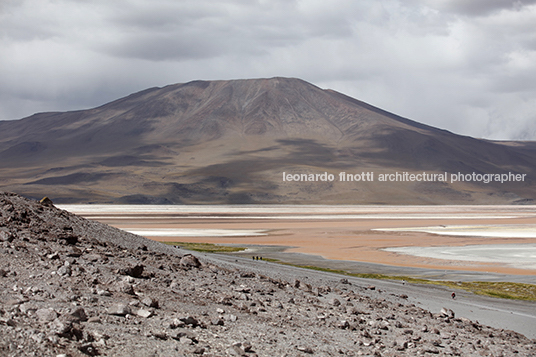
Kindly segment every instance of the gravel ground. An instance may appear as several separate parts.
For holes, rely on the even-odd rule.
[[[38,203],[13,194],[0,193],[0,356],[291,356],[405,356],[428,355],[461,356],[536,356],[536,342],[517,332],[489,327],[479,322],[458,316],[448,307],[432,311],[416,306],[409,296],[396,289],[351,279],[341,279],[329,274],[306,274],[300,269],[247,261],[242,258],[194,255],[74,215],[56,208],[50,202]]]

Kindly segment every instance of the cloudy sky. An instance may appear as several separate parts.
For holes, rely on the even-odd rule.
[[[536,139],[536,0],[210,0],[0,0],[0,119],[17,119],[39,112],[92,108],[145,88],[195,80],[258,78],[280,76],[301,78],[323,88],[331,88],[402,116],[461,134],[494,139]]]

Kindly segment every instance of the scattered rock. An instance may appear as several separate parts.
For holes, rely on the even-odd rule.
[[[97,294],[101,296],[109,296],[113,295],[109,291],[105,289],[97,288],[96,291]]]
[[[309,347],[308,347],[301,346],[297,347],[297,350],[301,352],[307,353],[308,354],[312,354],[314,353],[313,349]]]
[[[143,309],[139,309],[136,311],[136,315],[144,318],[148,318],[152,316],[153,316],[153,312],[149,310]]]
[[[183,323],[187,325],[192,325],[190,326],[195,327],[199,325],[199,321],[195,318],[191,316],[187,316],[185,317],[179,317],[179,320],[183,322]]]
[[[125,281],[122,281],[117,284],[117,291],[126,294],[133,295],[135,294],[134,291],[132,284],[129,283]]]
[[[50,308],[44,308],[40,309],[37,309],[35,313],[39,320],[43,322],[49,322],[53,321],[57,318],[58,314],[57,313],[54,309]]]
[[[154,299],[150,297],[144,297],[141,301],[141,303],[148,307],[157,308],[158,308],[159,304],[158,300]]]
[[[224,321],[223,318],[219,317],[215,317],[217,318],[210,319],[212,320],[210,321],[212,325],[218,326],[222,326],[224,325]]]
[[[70,266],[64,266],[66,265],[62,266],[58,269],[57,274],[61,276],[70,276],[72,272]]]
[[[194,256],[190,254],[186,254],[188,255],[183,256],[180,261],[180,265],[184,267],[191,268],[199,268],[201,265],[200,261]]]
[[[238,317],[232,314],[227,314],[229,315],[225,315],[224,318],[226,321],[235,322],[236,322],[238,318],[236,318]]]
[[[53,206],[53,201],[48,197],[46,196],[44,197],[38,202],[42,205],[50,207]]]
[[[110,315],[124,316],[130,314],[131,314],[131,310],[129,306],[127,304],[119,303],[121,304],[116,304],[112,306],[107,309],[107,313]]]
[[[193,352],[195,354],[203,355],[205,352],[205,348],[201,347],[198,347],[194,349]]]
[[[449,309],[443,307],[440,312],[441,316],[446,317],[450,319],[453,319],[455,316],[455,312],[454,314],[453,310]]]
[[[123,275],[127,275],[132,277],[135,278],[141,278],[143,274],[144,269],[144,265],[140,264],[139,264],[132,267],[124,268],[119,270],[119,273]]]
[[[456,318],[453,311],[445,308],[435,315],[404,301],[406,295],[386,294],[380,300],[372,285],[366,289],[355,287],[344,278],[325,275],[322,279],[280,271],[262,270],[266,264],[251,263],[251,268],[243,269],[232,263],[215,266],[208,256],[203,264],[192,254],[179,258],[180,251],[95,222],[85,220],[72,214],[9,194],[0,194],[0,355],[27,356],[183,356],[198,355],[215,356],[232,355],[257,357],[253,347],[263,356],[298,356],[308,354],[323,356],[342,355],[399,356],[403,355],[506,356],[528,356],[534,354],[534,343],[518,333],[494,329],[463,318]]]
[[[334,298],[330,300],[329,303],[329,304],[333,306],[337,306],[341,305],[340,301],[338,299]]]
[[[76,307],[70,314],[70,315],[74,320],[78,322],[81,321],[83,322],[88,320],[88,318],[84,309],[85,308],[80,307]]]
[[[0,241],[11,242],[14,240],[14,236],[11,232],[4,230],[0,229]]]

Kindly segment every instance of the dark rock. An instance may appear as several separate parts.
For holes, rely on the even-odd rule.
[[[83,322],[88,320],[88,318],[84,309],[85,308],[79,307],[75,308],[70,314],[75,320],[76,321],[81,321]]]
[[[141,278],[144,270],[144,265],[138,264],[138,265],[131,267],[119,269],[119,273],[123,275],[127,275],[136,278]]]
[[[78,243],[78,236],[74,235],[64,234],[60,234],[62,235],[57,236],[57,238],[59,241],[59,242],[70,245],[74,245]]]
[[[404,338],[398,338],[395,343],[396,349],[398,351],[402,351],[407,349],[408,347],[408,340]]]
[[[116,287],[117,291],[125,294],[134,295],[135,293],[132,285],[129,283],[125,281],[122,281],[118,283]]]
[[[86,254],[82,257],[88,261],[92,262],[96,262],[102,259],[102,256],[98,254]]]
[[[314,353],[313,349],[309,347],[299,346],[297,348],[298,351],[303,352],[308,354],[312,354]]]
[[[15,237],[14,236],[11,232],[4,230],[0,229],[0,241],[12,242],[13,241]]]
[[[240,275],[241,278],[253,278],[255,277],[255,273],[251,272],[241,272]]]
[[[96,356],[101,355],[92,343],[87,343],[80,346],[79,349],[81,352],[89,356]]]
[[[247,342],[243,342],[245,343],[242,343],[242,347],[244,351],[245,352],[247,353],[252,352],[252,347],[251,343]]]
[[[341,305],[340,301],[338,299],[334,298],[330,300],[329,303],[329,304],[333,306],[337,306]]]
[[[443,307],[440,312],[440,315],[447,318],[452,319],[455,317],[455,312],[454,314],[453,310],[449,309]]]
[[[191,268],[199,268],[201,265],[200,261],[194,255],[188,254],[184,256],[183,256],[180,261],[180,265],[184,267]]]
[[[337,327],[341,329],[348,329],[350,326],[349,322],[345,320],[342,320],[337,323]]]
[[[56,253],[49,254],[48,253],[47,258],[51,260],[56,260],[60,258],[59,254],[57,253],[59,252],[54,252]]]
[[[79,257],[82,255],[82,251],[77,247],[76,247],[72,246],[74,247],[69,247],[67,251],[67,256],[70,257]]]
[[[53,206],[53,202],[49,197],[45,196],[39,202],[40,204],[44,206],[51,207]]]
[[[211,320],[211,324],[217,326],[222,326],[224,325],[224,321],[223,318],[219,317],[217,317],[212,319]]]
[[[141,302],[143,304],[146,306],[154,308],[158,308],[159,307],[159,303],[158,300],[154,299],[150,297],[146,297],[142,299]]]
[[[179,320],[183,322],[183,323],[187,325],[192,325],[190,326],[195,327],[199,325],[199,321],[195,318],[191,316],[187,316],[185,317],[179,317]]]

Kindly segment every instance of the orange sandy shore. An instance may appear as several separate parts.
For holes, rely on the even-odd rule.
[[[536,270],[520,269],[498,264],[424,258],[383,251],[382,248],[416,246],[457,246],[487,244],[503,244],[536,243],[536,238],[493,238],[448,236],[411,232],[378,232],[371,229],[386,228],[419,227],[445,225],[536,224],[536,214],[518,217],[467,219],[331,219],[245,219],[238,217],[231,219],[212,218],[206,219],[184,217],[166,218],[156,215],[152,218],[145,217],[137,219],[99,216],[98,220],[122,229],[152,229],[156,228],[193,229],[241,229],[268,230],[268,236],[244,237],[148,237],[160,241],[189,242],[200,242],[222,244],[275,245],[292,247],[286,251],[303,253],[321,256],[327,259],[343,260],[432,269],[477,271],[519,275],[536,275]]]

